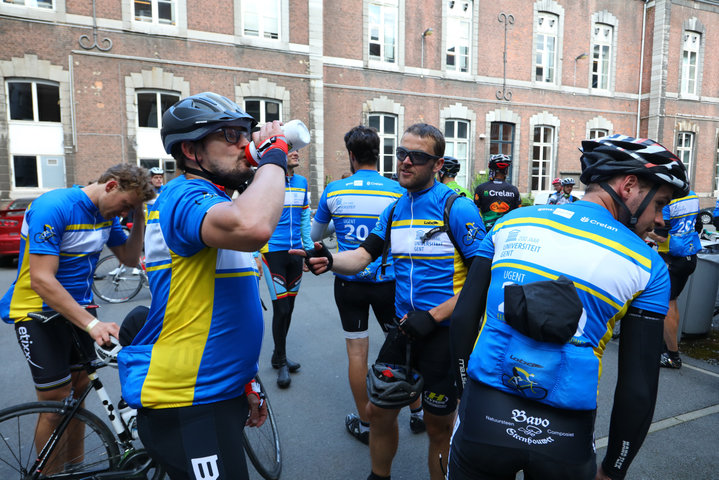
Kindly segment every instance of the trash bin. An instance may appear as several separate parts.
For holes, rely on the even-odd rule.
[[[697,264],[695,272],[691,275],[684,289],[676,301],[680,317],[678,335],[695,336],[707,335],[711,329],[715,302],[719,285],[719,243],[706,246],[697,256]]]

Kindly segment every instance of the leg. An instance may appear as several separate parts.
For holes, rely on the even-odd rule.
[[[392,463],[398,447],[398,432],[397,417],[399,413],[399,409],[387,409],[381,408],[369,403],[368,406],[368,413],[370,420],[370,451],[372,471],[376,474],[382,476],[390,476]]]
[[[440,480],[444,479],[443,469],[446,470],[449,453],[449,443],[451,436],[453,424],[456,416],[454,412],[449,415],[435,415],[425,411],[424,418],[429,439],[428,464],[431,480]],[[440,454],[441,456],[441,465],[440,462]]]
[[[348,359],[348,375],[350,386],[360,419],[365,422],[369,422],[369,418],[367,412],[368,399],[366,382],[369,338],[365,337],[366,338],[346,339],[346,344]]]
[[[664,340],[668,350],[672,352],[678,352],[678,339],[677,341],[678,333],[679,315],[676,298],[669,301],[669,308],[664,323]]]

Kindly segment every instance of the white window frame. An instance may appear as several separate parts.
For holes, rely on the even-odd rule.
[[[61,118],[58,122],[44,121],[39,121],[39,114],[37,92],[37,85],[40,84],[58,87],[58,102],[60,97],[60,86],[54,82],[32,79],[13,78],[6,80],[7,116],[8,122],[17,123],[54,124],[62,124],[62,111],[61,114]],[[27,83],[31,84],[32,103],[33,111],[33,120],[25,120],[11,119],[11,113],[9,91],[9,83]]]
[[[392,174],[397,173],[397,168],[396,149],[399,144],[399,119],[397,115],[381,112],[372,112],[368,114],[368,125],[372,126],[372,117],[379,117],[379,127],[377,131],[380,141],[380,146],[378,172],[382,175],[389,178]],[[385,118],[393,118],[395,126],[395,133],[387,133],[385,130]],[[390,171],[384,169],[384,161],[387,157],[391,157],[392,167]],[[385,145],[387,141],[390,141],[392,148],[392,153],[385,153]]]
[[[243,0],[241,3],[241,26],[240,31],[243,36],[271,41],[282,41],[282,0],[267,0],[263,2],[258,2],[255,0]],[[254,15],[256,16],[257,28],[257,35],[246,33],[247,19]],[[276,37],[267,36],[267,26],[269,21],[276,21]],[[263,13],[272,13],[276,15],[272,20]],[[274,1],[274,5],[269,4]]]
[[[38,9],[45,11],[51,11],[56,9],[56,0],[12,0],[10,1],[6,0],[2,0],[3,5],[12,5],[22,7]],[[40,6],[43,3],[50,3],[50,7]]]
[[[702,40],[702,34],[699,32],[685,30],[683,33],[683,43],[681,65],[681,83],[680,90],[682,95],[698,96],[698,86],[700,66],[700,48]]]
[[[447,14],[446,25],[445,70],[460,73],[470,73],[472,66],[472,28],[474,5],[472,1],[468,0],[446,0],[446,10]],[[461,69],[462,57],[464,60],[465,69]],[[451,56],[454,60],[454,65],[451,65],[449,61]],[[461,53],[461,49],[465,49],[465,53]],[[452,53],[449,52],[453,49]]]
[[[606,91],[610,90],[612,74],[613,48],[614,26],[602,23],[594,23],[592,31],[592,46],[591,69],[591,88]]]
[[[137,89],[135,93],[136,97],[137,105],[139,105],[139,94],[154,94],[157,106],[156,110],[157,118],[157,127],[143,127],[138,124],[140,120],[139,115],[136,116],[137,128],[141,128],[143,129],[148,128],[160,130],[161,129],[163,113],[161,109],[162,104],[161,99],[162,95],[178,97],[175,101],[180,101],[181,95],[179,92],[151,89]]]
[[[557,55],[558,51],[560,16],[553,13],[542,11],[537,13],[536,18],[534,43],[535,47],[533,81],[549,84],[556,84],[558,73],[558,60]],[[541,78],[538,78],[537,69],[542,68]]]
[[[177,26],[177,4],[178,0],[132,0],[132,21],[136,23],[167,26],[173,27]],[[135,9],[137,1],[140,1],[150,3],[151,7],[151,16],[148,20],[138,19],[137,13]],[[168,22],[159,18],[159,3],[165,4],[169,4],[171,9],[171,20]]]
[[[588,139],[595,139],[604,137],[609,135],[610,134],[608,129],[604,128],[592,128],[590,129],[589,130]]]
[[[445,154],[456,158],[460,164],[460,170],[455,179],[457,183],[466,188],[470,177],[468,169],[469,161],[470,140],[471,130],[471,121],[466,119],[450,118],[444,120],[445,148]],[[463,123],[465,126],[466,137],[458,137],[459,130],[458,126]],[[447,135],[447,123],[453,123],[454,136]],[[465,150],[462,155],[457,152],[461,149]]]
[[[174,159],[165,152],[160,140],[159,142],[163,116],[161,95],[177,97],[175,101],[179,101],[182,96],[181,92],[158,89],[151,89],[139,88],[135,90],[135,100],[138,107],[135,118],[137,136],[136,140],[137,144],[137,164],[149,169],[153,166],[158,166],[170,173],[174,173]],[[157,127],[152,127],[140,126],[139,105],[139,94],[155,94],[156,107],[155,112],[157,116],[156,123]],[[142,142],[149,142],[148,146]]]
[[[530,161],[530,191],[542,191],[549,190],[551,186],[552,168],[554,153],[556,132],[556,128],[551,125],[541,124],[533,125]],[[539,142],[535,142],[535,129],[541,129],[540,138]],[[538,175],[534,175],[535,163],[539,162],[539,171]],[[534,154],[535,148],[539,148],[540,158],[535,158]],[[544,158],[544,147],[548,148],[548,158]],[[545,135],[547,131],[551,133],[551,138],[547,139]],[[535,186],[535,178],[536,180],[536,189]]]
[[[691,179],[695,145],[696,136],[695,132],[689,131],[678,131],[676,139],[676,147],[675,151],[676,155],[685,165],[688,179]]]
[[[369,2],[368,8],[367,27],[368,42],[366,46],[369,60],[393,64],[399,64],[399,4],[398,0],[373,0]],[[386,39],[384,26],[389,16],[394,16],[392,32],[393,32],[393,43],[390,45],[393,50],[393,55],[390,59],[387,54],[388,46]],[[372,9],[379,9],[379,23],[372,23]],[[372,55],[370,48],[372,44],[379,44],[380,51],[379,55]],[[377,29],[377,39],[373,40],[372,35],[373,28]]]
[[[261,125],[267,123],[266,113],[267,111],[267,104],[270,103],[278,105],[278,119],[284,121],[283,114],[283,102],[278,99],[260,98],[248,97],[243,100],[243,106],[247,112],[247,101],[260,101],[260,114],[259,118],[254,119]]]

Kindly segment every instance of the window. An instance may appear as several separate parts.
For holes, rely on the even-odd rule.
[[[511,123],[501,122],[492,122],[490,128],[490,155],[501,154],[507,155],[513,159],[513,152],[515,125]],[[511,183],[513,165],[511,165],[507,173],[507,177],[506,181]]]
[[[11,4],[30,7],[35,8],[50,9],[54,8],[54,0],[3,0],[3,3],[7,4]]]
[[[551,164],[553,153],[554,131],[553,127],[544,125],[534,126],[531,165],[531,190],[548,190],[550,186],[550,180]]]
[[[59,86],[37,82],[19,81],[8,81],[8,96],[10,120],[30,121],[39,122],[61,122],[59,96]]]
[[[456,181],[465,188],[467,187],[468,173],[469,139],[469,122],[464,120],[445,120],[445,154],[456,158],[460,164],[460,170],[456,177]]]
[[[162,144],[159,130],[162,124],[162,116],[166,110],[180,99],[180,95],[172,92],[137,90],[137,119],[138,125],[136,141],[137,145],[137,156],[139,165],[145,168],[160,167],[166,170],[169,162],[174,163],[166,153]]]
[[[176,25],[175,10],[175,0],[134,0],[134,17],[135,21],[166,25]]]
[[[459,72],[469,72],[469,58],[471,31],[472,11],[472,2],[468,1],[461,1],[449,0],[448,5],[447,32],[446,49],[446,69]]]
[[[681,78],[681,93],[688,95],[697,95],[698,66],[699,50],[701,39],[701,34],[696,32],[686,31],[684,33]]]
[[[676,155],[684,164],[686,168],[688,177],[691,177],[691,169],[693,156],[694,140],[694,132],[678,132],[676,148]]]
[[[592,71],[591,84],[592,88],[606,90],[610,89],[610,73],[612,53],[613,29],[611,25],[596,23],[592,32]]]
[[[166,110],[180,99],[179,95],[159,92],[137,92],[138,119],[138,127],[153,128],[159,128],[162,124],[161,120],[163,115]]]
[[[556,52],[556,48],[559,20],[557,16],[546,12],[540,12],[537,16],[537,20],[535,40],[535,80],[543,82],[551,83],[555,82]]]
[[[369,4],[369,21],[368,25],[369,33],[369,58],[391,63],[396,63],[396,45],[398,34],[398,5],[397,0],[388,0],[384,1],[374,1]]]
[[[258,99],[254,100],[245,100],[245,111],[255,119],[258,123],[262,124],[276,120],[281,120],[281,113],[280,102],[271,100]]]
[[[589,129],[589,139],[595,139],[605,137],[609,135],[609,130],[599,128]]]
[[[369,114],[368,121],[369,126],[376,129],[380,138],[380,149],[381,147],[378,169],[379,173],[389,178],[396,172],[396,161],[395,152],[397,144],[397,119],[394,115],[380,114]]]
[[[243,35],[248,36],[275,40],[279,39],[280,25],[280,13],[281,9],[280,0],[271,0],[262,2],[258,2],[254,0],[246,0],[242,2],[242,12],[241,14]]]

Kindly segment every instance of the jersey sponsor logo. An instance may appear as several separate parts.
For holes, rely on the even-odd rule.
[[[203,191],[202,196],[200,199],[196,199],[195,202],[197,205],[201,205],[205,200],[211,199],[220,196],[216,193],[210,192],[204,192]]]
[[[574,216],[574,212],[561,208],[555,208],[553,214],[558,215],[568,219],[572,218]]]
[[[25,327],[22,326],[17,329],[18,334],[18,338],[20,345],[28,363],[39,369],[44,369],[32,361],[31,356],[30,347],[33,342],[30,337],[30,336]]]
[[[354,186],[362,186],[363,184],[362,180],[354,180],[353,183]]]
[[[501,245],[500,258],[512,256],[514,252],[518,250],[522,251],[539,252],[542,248],[539,244],[539,239],[535,237],[531,237],[527,235],[520,235],[520,229],[511,229],[508,234],[506,241]]]
[[[57,235],[55,231],[54,227],[48,224],[44,224],[42,232],[38,232],[35,236],[35,240],[39,243],[48,242],[55,244],[57,243]]]
[[[491,203],[489,208],[492,212],[501,213],[505,213],[509,211],[510,207],[507,203],[502,201],[497,201],[499,202],[495,202]]]
[[[191,463],[196,480],[215,480],[220,478],[217,462],[218,458],[217,454],[209,456],[191,459]]]
[[[530,362],[510,354],[510,358],[518,363],[529,367],[538,368],[544,368],[542,365]]]
[[[514,198],[515,196],[514,192],[510,191],[496,190],[488,190],[483,192],[484,197],[485,196],[495,196],[506,197],[510,197]]]

